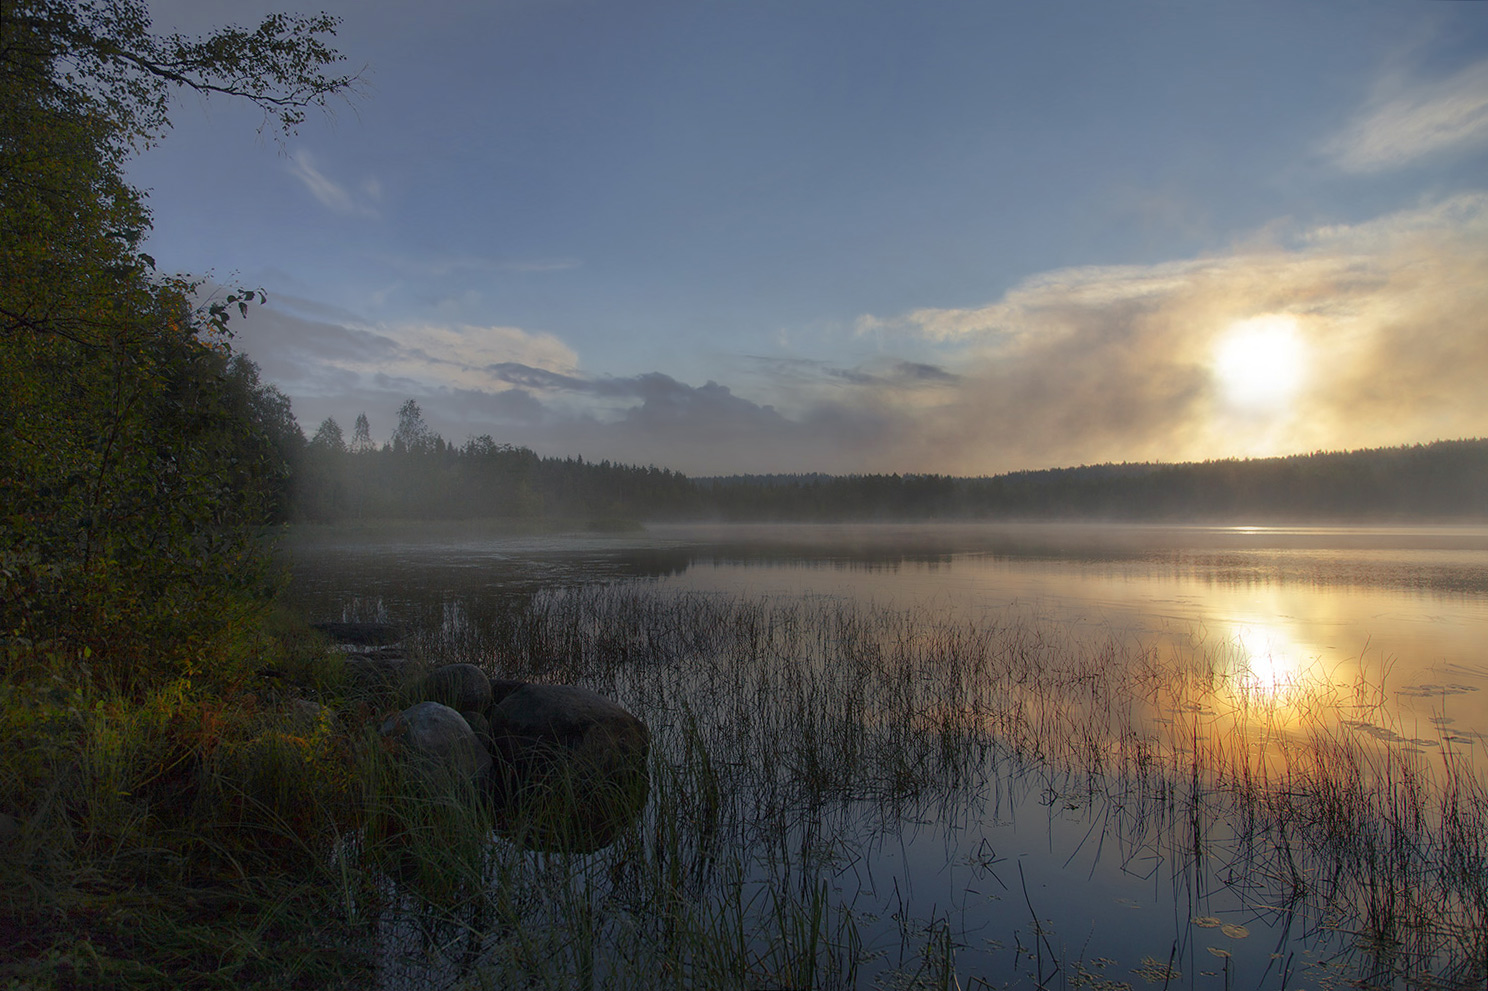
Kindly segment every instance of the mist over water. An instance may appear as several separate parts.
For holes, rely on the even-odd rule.
[[[1229,656],[1237,679],[1278,686],[1325,682],[1351,686],[1361,676],[1377,681],[1423,721],[1448,719],[1456,736],[1488,732],[1488,526],[1228,527],[1096,524],[655,524],[638,534],[513,534],[488,525],[453,523],[301,530],[291,540],[296,598],[317,618],[337,618],[369,609],[402,623],[429,624],[454,606],[470,613],[528,596],[539,589],[619,582],[647,583],[669,591],[739,596],[811,596],[897,607],[913,607],[962,618],[1036,617],[1093,638],[1115,637],[1181,651],[1215,651]]]
[[[930,721],[953,751],[933,782],[892,801],[851,796],[789,812],[775,843],[742,811],[737,836],[746,881],[763,891],[824,881],[833,909],[858,927],[879,986],[918,986],[905,949],[943,941],[960,974],[1044,984],[1057,960],[1070,987],[1106,980],[1149,986],[1326,987],[1369,973],[1389,987],[1402,966],[1433,973],[1454,964],[1427,940],[1411,959],[1368,942],[1378,907],[1356,904],[1348,883],[1298,854],[1305,881],[1283,876],[1276,848],[1301,813],[1288,805],[1279,832],[1249,824],[1227,804],[1268,784],[1339,772],[1364,790],[1430,779],[1449,757],[1482,776],[1488,716],[1488,527],[1260,528],[960,524],[653,526],[638,534],[524,534],[451,525],[297,531],[292,542],[294,593],[315,619],[383,619],[406,624],[433,653],[474,642],[524,608],[639,655],[667,640],[668,602],[718,616],[703,622],[695,658],[673,648],[674,674],[621,666],[603,686],[650,720],[661,754],[685,749],[676,705],[719,762],[734,761],[734,801],[747,808],[803,772],[789,762],[761,771],[741,720],[798,732],[769,699],[742,701],[760,662],[777,678],[826,687],[861,676],[859,658],[882,656],[877,678],[914,667],[916,679],[970,678],[964,684],[918,684],[913,720]],[[550,676],[499,652],[474,658],[504,675],[584,678],[584,657],[560,656]],[[746,621],[785,631],[764,662],[716,630]],[[978,682],[963,665],[1015,642],[1023,674]],[[1149,767],[1181,768],[1195,766],[1190,787],[1148,772]],[[1414,874],[1402,898],[1441,902]],[[1200,765],[1231,775],[1216,791],[1200,785]],[[893,706],[853,717],[868,735]],[[864,789],[882,769],[864,761]],[[1017,720],[998,707],[1019,695]],[[1421,932],[1452,925],[1450,913]]]

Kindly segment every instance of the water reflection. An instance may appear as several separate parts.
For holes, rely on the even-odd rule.
[[[1256,987],[1282,986],[1276,949],[1288,956],[1287,988],[1325,985],[1324,961],[1369,958],[1355,934],[1386,933],[1398,901],[1424,918],[1482,877],[1479,832],[1432,833],[1436,798],[1419,757],[1437,738],[1473,749],[1484,727],[1485,533],[1363,533],[1088,529],[743,527],[718,532],[665,527],[639,538],[448,536],[319,550],[297,565],[298,586],[323,619],[366,608],[425,629],[431,650],[496,666],[512,677],[586,681],[644,717],[656,733],[654,795],[632,843],[602,854],[576,883],[585,933],[652,926],[626,872],[666,879],[665,899],[684,899],[690,911],[760,910],[735,928],[767,926],[780,893],[830,891],[829,918],[852,920],[870,952],[890,954],[914,942],[955,950],[970,974],[1046,981],[1042,940],[1057,932],[1071,987],[1109,962],[1117,982],[1172,969]],[[517,928],[554,927],[556,948],[573,933],[537,915]],[[510,854],[512,877],[552,865]],[[496,960],[522,946],[499,942],[484,949]],[[1442,842],[1465,868],[1446,872]],[[1419,951],[1428,963],[1442,956],[1439,942]]]
[[[546,589],[618,582],[651,582],[663,588],[726,595],[809,595],[914,607],[971,618],[1036,616],[1078,633],[1143,642],[1176,654],[1208,653],[1225,660],[1237,704],[1287,704],[1328,692],[1347,693],[1362,681],[1377,685],[1419,722],[1447,715],[1457,737],[1488,733],[1488,560],[1488,527],[1177,527],[1074,524],[658,525],[641,534],[514,534],[489,525],[409,524],[383,528],[297,530],[287,545],[293,557],[294,594],[317,619],[389,619],[423,626],[444,624],[453,606],[481,625]],[[1422,686],[1449,684],[1467,689],[1444,694]]]
[[[1239,662],[1235,673],[1238,690],[1251,700],[1275,701],[1289,691],[1302,686],[1309,680],[1309,669],[1316,669],[1316,663],[1304,663],[1302,649],[1280,624],[1255,618],[1231,624],[1233,645],[1237,648]]]

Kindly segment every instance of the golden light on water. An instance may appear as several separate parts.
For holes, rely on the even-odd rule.
[[[1226,400],[1234,406],[1256,410],[1275,410],[1285,406],[1305,383],[1307,368],[1306,348],[1295,317],[1283,314],[1269,314],[1236,322],[1216,340],[1212,369]]]
[[[1247,702],[1280,705],[1299,690],[1304,691],[1318,678],[1316,657],[1310,657],[1282,623],[1273,620],[1245,619],[1233,623],[1230,640],[1238,654],[1234,674],[1237,691]]]

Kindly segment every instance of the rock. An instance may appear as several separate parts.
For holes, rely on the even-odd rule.
[[[483,779],[490,771],[492,764],[491,756],[459,712],[438,702],[426,701],[412,706],[385,721],[379,730],[383,736],[396,738],[424,770],[438,772],[446,771],[470,780]]]
[[[500,703],[513,692],[529,683],[524,681],[493,679],[491,682],[493,694],[492,704]]]
[[[310,735],[323,718],[329,718],[329,710],[313,700],[297,697],[290,700],[286,708],[286,715],[291,726],[302,735]]]
[[[525,684],[514,688],[488,710],[493,755],[498,761],[492,777],[498,800],[498,824],[517,842],[532,848],[589,851],[609,844],[637,818],[648,797],[649,732],[645,724],[616,703],[593,692],[572,686]]]
[[[337,644],[351,646],[388,646],[399,642],[405,637],[402,628],[393,624],[365,622],[321,622],[310,624],[312,628],[320,631]]]
[[[442,703],[458,711],[485,711],[492,703],[493,696],[491,681],[481,669],[469,663],[443,665],[433,670],[423,679],[418,691],[418,697]]]
[[[489,722],[483,712],[466,710],[460,713],[480,741],[489,750],[491,746],[491,730]]]
[[[350,681],[357,687],[371,687],[398,686],[405,682],[417,668],[412,660],[395,651],[380,650],[368,652],[348,654],[345,659],[345,667]]]

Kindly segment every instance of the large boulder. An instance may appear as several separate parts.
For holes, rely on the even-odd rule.
[[[650,735],[646,725],[612,700],[573,685],[502,684],[504,695],[487,710],[495,766],[492,777],[498,800],[498,823],[513,840],[536,849],[594,850],[609,844],[640,814],[650,789],[647,769]]]
[[[468,663],[442,665],[427,674],[418,689],[418,695],[421,699],[439,702],[461,712],[468,711],[483,712],[492,704],[493,696],[491,680],[479,667]]]
[[[396,688],[411,678],[417,670],[417,664],[394,647],[377,650],[347,654],[344,663],[348,679],[354,687],[364,689]]]
[[[490,772],[492,765],[491,755],[458,711],[435,701],[425,701],[412,706],[386,720],[380,728],[381,735],[397,740],[419,770],[427,777],[437,777],[445,774],[473,781],[483,780]]]

